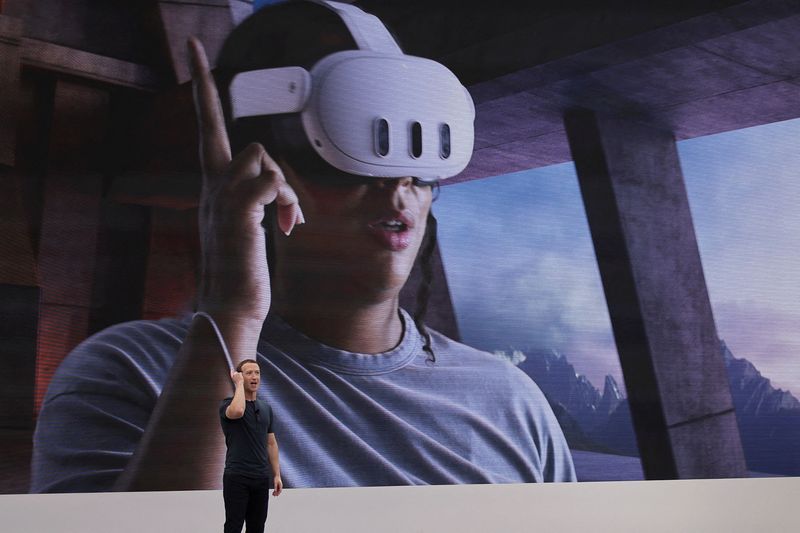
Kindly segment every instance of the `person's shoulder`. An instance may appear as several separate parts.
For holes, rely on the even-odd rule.
[[[185,337],[188,330],[190,320],[189,316],[163,318],[156,320],[140,320],[118,323],[96,333],[88,338],[84,343],[111,343],[115,345],[151,345],[160,343],[180,345]]]
[[[509,361],[504,357],[478,349],[454,340],[434,330],[429,330],[436,359],[436,364],[446,368],[455,368],[475,377],[483,382],[487,386],[507,388],[511,391],[522,391],[531,395],[538,400],[542,393],[531,377]]]
[[[78,345],[65,360],[65,364],[86,364],[96,361],[98,352],[103,355],[102,364],[116,359],[131,360],[138,362],[153,361],[167,357],[171,360],[175,352],[179,349],[188,330],[188,321],[184,318],[165,318],[157,320],[140,320],[121,323],[113,325],[92,335]],[[114,359],[114,355],[120,356]]]
[[[429,330],[431,337],[432,347],[436,356],[437,363],[450,364],[460,366],[474,366],[483,367],[487,366],[501,368],[507,371],[517,369],[507,359],[452,339],[437,331],[433,330]]]
[[[131,385],[139,381],[159,391],[188,330],[188,321],[185,317],[154,320],[141,320],[115,324],[90,336],[73,349],[59,365],[48,390],[48,397],[67,392],[73,392],[84,389],[100,390],[104,383]]]

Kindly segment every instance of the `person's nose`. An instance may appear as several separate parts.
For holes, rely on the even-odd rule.
[[[413,183],[414,179],[411,177],[404,177],[400,178],[391,178],[377,179],[376,183],[378,187],[383,189],[394,190],[406,188],[410,187]]]
[[[409,177],[402,178],[382,179],[376,180],[375,189],[377,197],[381,199],[380,202],[388,202],[396,209],[405,209],[407,205],[408,197],[413,185],[413,178]]]

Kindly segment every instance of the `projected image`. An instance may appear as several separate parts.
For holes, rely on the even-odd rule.
[[[681,24],[720,6],[679,11],[620,18],[619,35],[594,13],[474,10],[365,0],[330,6],[309,2],[160,3],[139,8],[48,3],[0,2],[0,75],[0,108],[10,119],[0,121],[0,218],[6,235],[0,259],[0,438],[0,493],[219,489],[232,462],[230,428],[238,413],[230,397],[244,396],[261,433],[251,439],[280,455],[280,467],[261,471],[287,488],[445,484],[525,483],[715,477],[689,452],[697,470],[681,470],[679,443],[669,432],[688,426],[698,447],[740,442],[745,456],[719,476],[800,476],[800,293],[798,150],[800,118],[774,103],[739,119],[730,103],[716,103],[714,120],[693,109],[715,95],[768,86],[768,81],[736,71],[718,84],[696,79],[721,69],[679,70],[698,63],[670,56],[701,52],[698,43],[676,44],[672,36],[689,34]],[[571,132],[565,117],[580,107],[639,124],[652,108],[668,154],[646,169],[651,177],[682,169],[659,201],[675,195],[692,214],[678,220],[682,244],[698,245],[702,268],[675,272],[676,285],[693,275],[700,299],[687,297],[689,312],[708,294],[714,317],[697,324],[664,311],[672,337],[653,335],[631,348],[628,324],[649,320],[639,308],[668,301],[672,277],[648,286],[649,250],[671,260],[674,243],[634,234],[645,267],[634,276],[609,267],[593,197],[585,198],[592,173],[576,173],[581,148],[594,148],[589,128]],[[702,415],[736,418],[724,431],[696,429],[693,419],[669,421],[662,406],[687,400],[689,393],[662,394],[647,365],[671,372],[663,354],[696,362],[678,369],[692,394],[705,395],[697,383],[717,383],[707,396],[728,398],[733,407]],[[672,342],[715,330],[711,350]],[[583,51],[560,27],[586,30],[592,45]],[[614,228],[627,222],[611,200],[600,210]],[[66,11],[65,28],[54,29],[45,13]],[[547,42],[519,43],[522,35],[547,36]],[[245,359],[257,362],[244,372],[231,371]],[[87,37],[86,23],[104,30]],[[671,464],[660,471],[658,452]]]

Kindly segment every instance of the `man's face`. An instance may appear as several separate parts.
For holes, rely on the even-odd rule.
[[[241,370],[244,380],[244,386],[246,391],[251,392],[256,392],[260,384],[260,368],[258,364],[254,363],[246,363],[242,366]]]

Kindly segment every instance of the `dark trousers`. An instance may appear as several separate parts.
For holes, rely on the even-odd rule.
[[[253,478],[233,473],[225,473],[223,477],[223,495],[226,517],[224,528],[224,533],[241,533],[243,524],[247,524],[246,533],[260,533],[264,531],[268,508],[269,487],[270,483],[269,478]]]

